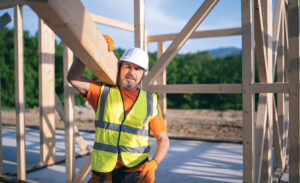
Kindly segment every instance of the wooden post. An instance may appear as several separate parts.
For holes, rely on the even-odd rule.
[[[290,85],[291,89],[289,98],[290,102],[289,108],[290,110],[289,137],[288,142],[289,140],[289,182],[300,182],[300,134],[300,130],[299,126],[300,120],[300,105],[299,84],[300,80],[299,63],[300,59],[299,46],[300,42],[299,41],[299,0],[288,0],[288,21],[289,43],[289,70],[288,68]]]
[[[53,31],[47,26],[43,20],[39,19],[39,94],[40,116],[40,152],[41,150],[40,159],[41,163],[49,165],[55,163],[56,154],[55,139],[55,93],[54,60],[55,44],[54,35]]]
[[[167,123],[166,115],[167,109],[167,104],[166,93],[159,93],[159,103],[161,110],[163,116],[166,123]],[[158,85],[166,85],[166,69],[164,69],[163,73],[158,77],[157,82]],[[164,50],[164,42],[158,42],[157,45],[158,43],[157,52],[157,59],[163,54]]]
[[[142,49],[145,50],[145,27],[144,23],[145,19],[144,6],[144,0],[134,0],[134,46]]]
[[[277,104],[278,120],[278,124],[279,138],[281,145],[281,153],[283,156],[281,161],[279,165],[280,165],[281,170],[283,170],[285,166],[285,151],[283,147],[284,145],[284,132],[285,116],[289,114],[286,113],[285,104],[285,93],[278,93],[277,96]],[[284,45],[284,20],[281,16],[280,22],[281,21],[279,36],[277,56],[277,82],[285,83],[284,72],[284,65],[285,59],[284,55],[285,50]]]
[[[267,124],[265,134],[264,149],[262,165],[262,170],[261,181],[263,182],[267,182],[271,183],[272,181],[272,162],[273,158],[272,157],[273,135],[273,94],[268,92],[267,97],[267,109],[268,113],[267,118]],[[259,0],[261,1],[262,9],[264,32],[266,54],[267,64],[267,83],[272,83],[273,81],[273,73],[272,48],[273,39],[272,38],[272,4],[272,0]]]
[[[66,182],[72,182],[72,181],[75,176],[75,154],[74,133],[74,103],[74,94],[69,91],[69,88],[73,87],[70,84],[67,79],[67,75],[69,68],[70,68],[73,61],[73,53],[65,44],[64,47],[63,58],[64,78],[64,100],[65,122],[65,149],[66,155],[65,153],[66,159]]]
[[[253,1],[245,0],[241,0],[242,18],[242,64],[243,82],[242,80],[243,88],[243,182],[250,183],[254,182],[254,163],[255,157],[254,150],[254,108],[255,104],[254,97],[254,93],[251,92],[250,87],[254,82],[254,41],[253,18]]]
[[[16,107],[16,124],[17,158],[17,175],[18,179],[25,180],[26,178],[26,166],[25,143],[25,112],[24,89],[24,63],[23,40],[23,27],[22,12],[22,8],[19,4],[14,7],[14,51],[15,59],[14,57],[15,63],[15,85]]]

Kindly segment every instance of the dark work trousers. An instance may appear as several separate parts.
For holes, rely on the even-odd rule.
[[[137,183],[139,179],[139,172],[123,172],[128,168],[123,167],[113,171],[110,173],[100,173],[92,171],[92,177],[89,181],[89,183],[99,183],[110,182],[109,180],[113,181],[111,182],[114,183]]]
[[[115,183],[137,183],[139,179],[139,172],[130,172],[128,173],[123,171],[127,169],[124,167],[120,168],[113,171],[112,172],[112,182]]]

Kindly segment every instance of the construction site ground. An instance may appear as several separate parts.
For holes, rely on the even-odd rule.
[[[242,135],[242,112],[230,110],[224,111],[202,110],[168,110],[166,117],[169,135],[176,137],[184,137],[178,139],[188,139],[187,136],[195,140],[179,140],[171,139],[170,148],[166,157],[159,167],[156,174],[156,182],[231,182],[243,182],[243,155],[242,144],[238,143],[224,143],[233,141],[240,142]],[[13,176],[17,170],[15,124],[15,111],[11,110],[9,111],[2,111],[3,137],[3,166],[4,176]],[[40,159],[39,154],[40,149],[39,144],[39,113],[38,108],[26,110],[25,118],[27,127],[26,130],[26,164],[28,168],[38,164]],[[80,134],[84,137],[91,148],[93,144],[94,113],[92,109],[88,106],[75,107],[75,114],[76,124],[81,131]],[[27,179],[39,182],[65,182],[65,167],[64,162],[34,171],[27,174]],[[64,134],[63,127],[65,126],[56,114],[56,145],[56,159],[63,159],[65,155]],[[76,159],[76,172],[78,172],[88,156],[84,156]],[[151,137],[151,155],[153,155],[155,148],[155,139]],[[197,139],[215,139],[219,142],[195,141]],[[288,181],[288,174],[284,174],[282,182]],[[80,149],[76,145],[76,152],[79,153]],[[86,182],[91,175],[89,175],[85,181]],[[219,141],[224,138],[224,142]]]
[[[242,140],[242,112],[240,111],[229,110],[223,111],[218,111],[202,109],[196,110],[186,110],[168,109],[167,111],[166,118],[168,130],[168,134],[171,136],[186,137],[194,137],[214,139],[225,139]],[[94,112],[92,108],[88,105],[82,106],[75,106],[75,123],[79,129],[79,130],[93,132],[94,130]],[[25,122],[27,127],[39,127],[39,112],[38,108],[34,108],[26,110],[25,117]],[[16,115],[14,110],[2,110],[2,124],[7,125],[15,125],[16,119]],[[64,129],[64,123],[56,113],[56,129]]]

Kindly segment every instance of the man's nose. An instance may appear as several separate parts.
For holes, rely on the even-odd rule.
[[[132,66],[129,70],[129,73],[132,74],[135,70]]]

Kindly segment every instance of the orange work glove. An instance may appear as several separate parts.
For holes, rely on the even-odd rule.
[[[138,183],[153,183],[155,179],[155,170],[156,170],[158,165],[156,161],[155,160],[151,160],[151,161],[145,163],[140,167],[139,167],[137,171],[141,172],[140,173],[141,180],[138,181]]]
[[[107,35],[105,35],[103,36],[106,41],[108,45],[108,51],[111,52],[114,48],[114,41]]]

